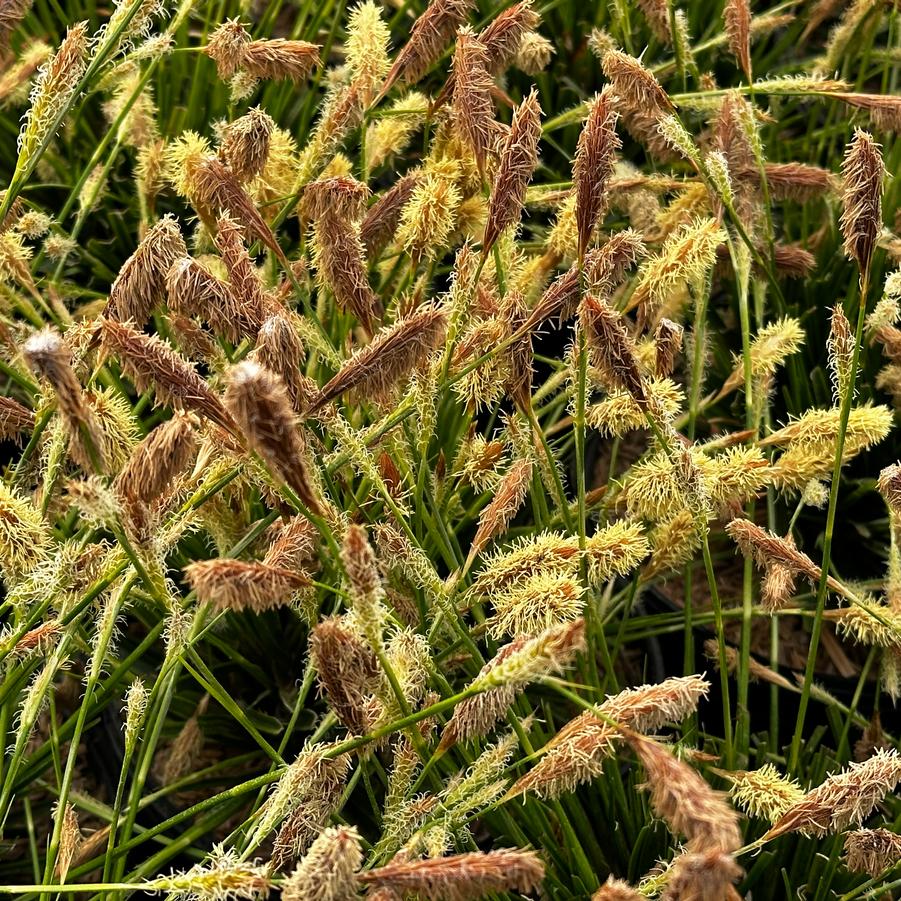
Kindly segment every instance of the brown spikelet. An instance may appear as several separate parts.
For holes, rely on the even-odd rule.
[[[105,315],[123,321],[132,321],[140,326],[145,323],[154,307],[166,300],[166,276],[173,264],[178,260],[187,256],[187,250],[178,225],[174,218],[166,216],[154,225],[140,243],[134,254],[124,263],[111,287]]]
[[[229,167],[240,183],[247,183],[260,174],[268,159],[271,137],[276,125],[271,117],[258,107],[251,109],[248,113],[228,124],[223,131],[221,145],[221,152]]]
[[[543,750],[543,755],[536,766],[517,781],[508,793],[508,798],[532,791],[540,797],[554,797],[598,776],[603,770],[603,764],[614,752],[617,743],[622,737],[622,732],[590,711],[586,711],[562,727]],[[599,708],[600,713],[619,724],[643,732],[653,731],[671,722],[679,722],[697,709],[699,701],[709,691],[709,683],[697,675],[668,679],[661,683],[630,688],[608,698]]]
[[[344,726],[354,734],[362,734],[369,728],[371,716],[366,704],[367,697],[378,687],[380,671],[376,657],[371,648],[339,617],[330,617],[319,623],[310,634],[310,654],[320,687],[329,705]]]
[[[307,185],[303,202],[305,215],[313,220],[314,242],[314,262],[320,283],[329,288],[341,308],[353,313],[367,331],[372,334],[374,321],[381,318],[383,312],[380,299],[369,284],[364,250],[356,220],[364,208],[369,189],[350,178],[329,178]]]
[[[659,377],[667,377],[672,374],[675,364],[675,359],[681,348],[684,330],[682,326],[663,317],[658,325],[654,335],[655,353],[655,374]]]
[[[780,200],[790,199],[799,202],[805,202],[836,190],[838,183],[834,174],[828,170],[816,166],[794,162],[788,163],[766,163],[764,169],[769,189],[773,199]],[[737,177],[748,180],[755,185],[759,185],[760,174],[757,166],[744,166],[733,170]]]
[[[901,515],[901,464],[896,463],[884,468],[880,473],[877,483],[877,487],[890,510],[897,515]]]
[[[33,0],[0,0],[0,56],[4,53],[9,45],[11,36],[31,8]]]
[[[504,533],[525,499],[532,478],[533,464],[528,459],[514,462],[499,484],[491,501],[483,510],[479,518],[479,524],[469,552],[467,565],[477,556],[490,540]]]
[[[657,127],[662,118],[672,110],[672,104],[668,96],[656,79],[637,59],[617,50],[609,50],[603,55],[602,66],[605,75],[612,83],[613,90],[619,102],[618,108],[626,128],[635,139],[645,145],[651,154],[664,161],[671,160],[677,156],[670,145],[660,134]]]
[[[244,229],[235,219],[228,215],[222,215],[217,220],[216,225],[215,244],[225,264],[235,303],[230,304],[228,314],[237,307],[237,323],[231,327],[234,331],[234,337],[255,335],[266,317],[270,304],[266,297],[254,264],[249,255],[244,242]]]
[[[595,228],[604,211],[607,200],[607,186],[615,165],[616,153],[622,146],[615,129],[618,116],[614,106],[614,91],[608,86],[591,102],[587,119],[579,138],[573,168],[573,181],[576,194],[576,216],[578,236],[578,258],[581,265]]]
[[[260,79],[290,79],[296,81],[305,79],[319,62],[319,46],[304,41],[280,39],[266,40],[251,40],[249,33],[237,20],[227,20],[210,35],[205,51],[216,63],[220,78],[229,78],[241,69]]]
[[[650,793],[650,804],[656,815],[665,820],[674,835],[687,837],[687,850],[697,852],[718,851],[727,853],[736,850],[742,843],[738,814],[726,803],[724,795],[714,791],[704,779],[689,765],[677,759],[672,752],[659,743],[630,731],[626,738],[645,768],[648,779],[646,786]]]
[[[245,337],[252,337],[256,332],[253,320],[245,316],[243,306],[237,302],[236,296],[229,285],[216,277],[197,261],[189,257],[181,257],[171,266],[166,277],[166,286],[170,310],[182,316],[195,317],[208,323],[213,332],[236,345]]]
[[[592,896],[591,901],[643,901],[644,896],[634,889],[626,882],[610,876],[607,880]]]
[[[60,835],[55,872],[59,882],[65,882],[70,868],[79,846],[83,839],[75,807],[72,803],[67,803],[62,813],[63,821]],[[59,817],[60,813],[58,806],[54,815]]]
[[[170,313],[169,322],[173,344],[188,359],[197,362],[214,362],[220,359],[221,352],[212,333],[194,319],[177,313]]]
[[[386,94],[396,82],[411,84],[418,82],[439,58],[474,5],[473,0],[432,0],[414,24],[409,38],[398,54],[381,90],[382,95]]]
[[[168,488],[173,478],[189,466],[195,457],[197,445],[195,428],[198,419],[190,414],[175,414],[173,418],[152,430],[134,451],[114,483],[117,493],[138,502],[152,502]]]
[[[30,366],[50,383],[56,396],[58,409],[72,438],[71,448],[79,464],[86,468],[103,465],[103,449],[101,432],[94,413],[87,401],[85,394],[73,368],[71,350],[63,337],[55,329],[47,328],[29,338],[23,348],[23,353]]]
[[[583,263],[583,269],[587,283],[598,296],[605,299],[610,297],[617,286],[622,282],[628,269],[647,252],[639,234],[630,228],[612,235],[603,246],[588,252]],[[549,319],[557,316],[561,322],[574,316],[581,293],[580,287],[582,275],[578,266],[574,265],[548,288],[533,308],[525,325],[530,331]]]
[[[774,247],[774,263],[778,274],[790,278],[804,278],[812,272],[817,264],[814,255],[798,244],[791,244],[777,243]]]
[[[319,514],[322,509],[309,475],[303,438],[285,386],[280,378],[252,361],[244,361],[231,369],[225,402],[251,448],[256,451],[274,474],[290,488],[311,512]]]
[[[733,884],[742,874],[741,868],[730,854],[713,850],[700,853],[680,853],[675,859],[669,871],[665,888],[660,897],[662,901],[730,901],[740,901],[741,896],[736,892]]]
[[[13,399],[5,396],[0,396],[0,440],[16,439],[24,432],[30,431],[34,427],[35,418],[33,412]]]
[[[842,167],[843,189],[843,211],[840,222],[846,254],[856,261],[862,273],[868,272],[876,241],[882,226],[882,181],[884,173],[884,165],[879,147],[868,133],[856,128],[854,136],[846,151]]]
[[[489,58],[485,46],[479,42],[474,32],[468,27],[459,28],[452,66],[454,81],[452,101],[455,127],[473,155],[480,173],[485,179],[488,157],[494,154],[498,129],[491,96],[493,83],[489,70]]]
[[[844,840],[845,861],[847,868],[853,873],[865,873],[875,879],[887,869],[901,861],[901,836],[881,827],[880,829],[861,829],[847,833]]]
[[[145,334],[125,323],[104,317],[99,322],[104,351],[116,357],[124,374],[132,380],[141,392],[153,386],[158,400],[178,410],[192,410],[230,432],[237,433],[235,423],[222,404],[193,366],[158,337]]]
[[[629,392],[636,402],[644,406],[647,402],[643,382],[632,341],[622,322],[622,317],[608,306],[604,300],[590,294],[585,296],[580,307],[580,327],[584,329],[587,345],[592,362],[600,369],[613,385]]]
[[[395,384],[421,364],[442,340],[446,318],[446,312],[438,306],[427,305],[391,326],[378,332],[370,344],[355,353],[351,358],[323,388],[311,405],[309,412],[313,413],[346,392],[354,390],[369,399],[384,401],[388,399]]]
[[[901,130],[901,97],[889,95],[881,95],[837,92],[831,95],[852,107],[863,109],[868,112],[874,125],[881,130],[896,132]]]
[[[61,623],[57,620],[49,620],[31,629],[19,638],[14,647],[10,652],[13,657],[18,658],[25,657],[35,652],[45,654],[56,645],[62,629]]]
[[[774,564],[788,567],[795,573],[802,576],[816,587],[821,576],[821,569],[805,554],[796,548],[792,542],[777,536],[743,518],[735,518],[726,527],[726,531],[734,540],[744,555],[754,557],[760,567],[768,568]],[[832,577],[828,577],[827,584],[831,590],[841,592],[841,586]]]
[[[838,832],[853,824],[858,825],[868,817],[874,808],[901,780],[901,757],[896,750],[885,751],[880,749],[869,759],[861,763],[853,763],[844,771],[829,777],[819,786],[808,793],[785,812],[764,837],[769,840],[790,832],[799,832],[804,835],[820,837]]]
[[[319,541],[319,534],[315,527],[308,520],[301,516],[295,516],[284,525],[277,529],[274,540],[267,551],[263,561],[266,565],[294,570],[313,569]]]
[[[489,252],[503,231],[518,220],[521,213],[527,187],[538,161],[538,144],[541,133],[541,112],[537,92],[534,88],[514,112],[510,128],[503,145],[490,200],[483,242],[484,253]]]
[[[194,170],[192,179],[193,195],[202,209],[198,211],[210,216],[217,216],[222,212],[227,213],[242,225],[252,237],[261,241],[287,268],[289,264],[272,231],[257,209],[253,201],[241,185],[236,176],[226,164],[217,158],[203,160]]]
[[[295,592],[309,583],[309,579],[298,572],[253,561],[219,558],[193,563],[187,566],[184,571],[188,582],[196,592],[200,601],[211,604],[218,610],[248,610],[260,612],[289,604]]]
[[[273,315],[266,319],[259,331],[253,358],[265,368],[281,377],[289,393],[294,410],[299,414],[303,414],[314,398],[317,392],[316,384],[304,374],[301,368],[305,355],[305,349],[292,320],[293,314],[286,312]]]
[[[730,50],[748,81],[752,80],[750,45],[751,13],[748,0],[727,0],[723,13],[724,21]]]
[[[369,209],[360,226],[360,237],[368,257],[375,257],[394,235],[397,229],[402,211],[410,199],[415,188],[421,179],[420,173],[414,172],[403,176],[390,188],[378,197]]]
[[[531,404],[534,355],[532,345],[532,334],[523,327],[527,318],[527,311],[521,294],[517,291],[509,291],[503,300],[502,315],[507,323],[507,327],[511,336],[516,336],[507,352],[508,374],[504,383],[504,390],[520,410],[528,412]]]
[[[478,41],[484,46],[487,54],[490,73],[495,76],[502,74],[512,63],[526,33],[535,29],[540,23],[540,16],[533,10],[531,0],[516,3],[499,13],[477,36]],[[442,90],[433,103],[433,109],[442,106],[453,93],[454,74],[451,72]]]
[[[518,638],[501,647],[492,659],[484,664],[472,685],[484,688],[482,692],[459,703],[454,709],[453,715],[442,734],[438,749],[445,750],[460,741],[468,741],[487,734],[504,715],[527,684],[535,678],[563,669],[585,646],[585,623],[582,618],[548,628],[531,638]]]
[[[414,893],[434,901],[470,901],[495,892],[518,891],[526,894],[538,888],[544,877],[544,865],[534,852],[504,849],[486,852],[473,852],[444,857],[396,862],[359,874],[360,881],[376,888],[390,888],[404,895]]]

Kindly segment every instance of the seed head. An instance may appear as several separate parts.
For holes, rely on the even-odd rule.
[[[851,763],[847,770],[829,777],[818,787],[810,791],[785,811],[765,836],[769,840],[793,831],[804,835],[819,837],[836,833],[852,825],[859,825],[869,816],[873,809],[901,780],[901,757],[896,750],[879,749],[871,758],[861,763]]]
[[[623,324],[621,316],[609,307],[603,299],[590,294],[585,296],[580,306],[580,327],[584,330],[591,362],[602,372],[605,379],[611,386],[627,391],[640,406],[647,406],[647,398],[633,343]]]
[[[411,199],[414,189],[421,180],[421,174],[414,172],[402,177],[375,201],[369,209],[360,226],[360,237],[369,258],[375,258],[384,246],[394,235],[398,227],[403,210]],[[371,146],[367,135],[367,147]]]
[[[538,144],[541,133],[541,110],[538,100],[537,92],[534,88],[514,111],[511,126],[501,150],[499,163],[491,195],[483,243],[483,253],[488,253],[504,230],[518,221],[523,205],[527,187],[538,161]]]
[[[258,613],[289,604],[297,591],[309,584],[309,578],[296,571],[256,562],[222,558],[191,563],[185,569],[186,577],[202,602],[212,604],[216,610],[249,610]]]
[[[402,895],[414,893],[434,901],[467,901],[497,892],[515,891],[527,893],[539,888],[544,876],[544,865],[534,852],[516,850],[498,850],[487,852],[473,852],[451,856],[391,863],[361,874],[359,880],[376,888],[388,888]]]
[[[232,368],[224,400],[234,419],[251,448],[257,452],[275,476],[292,490],[308,510],[321,515],[322,506],[310,476],[305,443],[285,385],[277,376],[252,361],[245,361]]]
[[[767,763],[758,769],[750,771],[722,772],[723,776],[731,782],[729,793],[730,798],[751,816],[763,819],[771,823],[776,821],[794,804],[803,796],[803,791],[796,781],[780,773],[773,764]]]
[[[250,182],[262,172],[268,160],[271,138],[276,125],[267,113],[258,107],[251,109],[248,113],[225,126],[222,133],[221,144],[221,151],[228,165],[240,183]]]
[[[281,896],[284,901],[344,901],[357,895],[356,879],[363,860],[359,834],[354,827],[327,827],[315,840],[298,866],[282,885]]]
[[[494,154],[498,132],[491,95],[493,83],[489,69],[489,59],[487,50],[469,27],[459,28],[453,62],[453,74],[454,80],[452,101],[455,127],[475,159],[479,171],[484,180],[489,156]]]
[[[610,876],[604,884],[592,895],[592,901],[643,901],[645,896],[634,889],[626,882]]]
[[[410,85],[419,81],[439,58],[475,4],[470,0],[432,0],[425,10],[414,23],[409,39],[399,52],[387,76],[381,92],[384,96],[397,81]]]
[[[406,318],[378,332],[370,343],[355,354],[323,388],[311,405],[309,412],[314,413],[344,393],[353,390],[370,401],[385,402],[390,398],[393,387],[404,377],[423,364],[440,343],[444,334],[446,315],[442,308],[427,304]]]
[[[351,82],[360,92],[364,105],[368,106],[382,84],[391,66],[388,54],[390,39],[390,30],[381,15],[381,7],[372,0],[364,0],[351,10],[347,28],[346,57]]]
[[[607,187],[614,168],[617,152],[622,146],[615,129],[618,116],[614,107],[615,99],[612,88],[607,87],[591,102],[587,119],[579,138],[573,168],[573,181],[576,197],[576,216],[578,236],[578,259],[581,266],[596,225],[603,213],[607,202]]]
[[[844,840],[845,864],[852,873],[864,873],[876,880],[884,871],[898,863],[901,858],[901,836],[886,829],[861,829],[847,833]]]
[[[854,137],[847,148],[842,166],[843,192],[842,196],[843,210],[840,223],[846,254],[857,262],[861,273],[868,272],[876,241],[882,226],[882,185],[884,166],[880,149],[869,134],[856,128]]]
[[[124,263],[111,288],[105,315],[123,322],[130,320],[139,325],[145,323],[153,309],[166,300],[166,275],[177,260],[187,256],[187,250],[177,222],[167,215],[154,225],[141,242],[133,255]]]
[[[751,13],[748,0],[728,0],[724,8],[723,16],[730,49],[746,78],[751,83],[752,77],[750,47]]]
[[[220,845],[214,847],[206,861],[195,865],[188,870],[152,880],[150,887],[152,891],[167,892],[170,898],[192,901],[260,901],[268,897],[271,884],[268,867],[252,862],[239,860],[237,852]]]
[[[106,352],[116,357],[122,370],[141,392],[153,386],[158,400],[178,410],[191,410],[210,420],[228,431],[236,432],[235,423],[218,398],[190,363],[181,357],[158,337],[144,334],[127,324],[103,316],[100,326],[103,347]]]

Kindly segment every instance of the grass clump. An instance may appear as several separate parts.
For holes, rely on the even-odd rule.
[[[901,888],[898,730],[889,721],[901,689],[901,479],[894,425],[901,394],[901,224],[897,218],[898,10],[869,0],[751,9],[746,0],[502,6],[459,0],[414,4],[118,2],[112,7],[0,0],[0,283],[2,670],[0,681],[0,893],[30,900],[54,896],[302,899],[633,898],[691,899],[887,897]]]

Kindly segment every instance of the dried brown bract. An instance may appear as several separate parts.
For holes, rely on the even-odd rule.
[[[128,324],[104,317],[100,321],[102,344],[105,352],[116,357],[124,374],[132,380],[141,392],[153,386],[158,400],[178,410],[191,410],[234,434],[237,430],[234,421],[205,381],[190,363],[181,357],[157,336],[146,335]]]
[[[215,244],[225,264],[234,299],[223,312],[223,318],[236,313],[231,329],[234,337],[255,336],[269,312],[272,303],[265,294],[256,267],[250,257],[244,242],[244,228],[230,215],[220,215],[216,223]],[[226,328],[225,321],[220,321],[220,327]]]
[[[254,316],[247,316],[244,305],[238,302],[236,294],[228,284],[215,276],[196,260],[189,257],[182,257],[173,264],[166,277],[166,287],[171,311],[186,317],[196,317],[208,323],[213,333],[237,345],[242,339],[256,335]]]
[[[748,81],[752,81],[750,46],[751,22],[751,13],[748,0],[727,0],[724,9],[723,16],[730,50]]]
[[[10,37],[30,10],[33,0],[0,0],[0,53],[5,52],[9,45]]]
[[[368,189],[351,178],[331,178],[308,184],[304,196],[304,213],[313,220],[314,250],[314,263],[320,285],[331,290],[339,306],[352,313],[369,333],[373,332],[375,320],[380,319],[383,313],[381,301],[369,284],[364,250],[357,220],[365,206]]]
[[[309,412],[314,413],[339,396],[353,390],[370,400],[383,402],[390,398],[392,390],[399,380],[407,376],[425,361],[442,340],[446,319],[446,312],[438,306],[428,305],[391,326],[378,332],[370,344],[359,350],[323,388],[310,406]]]
[[[483,242],[483,253],[489,252],[504,230],[518,221],[521,213],[527,187],[538,161],[538,144],[541,134],[541,110],[538,100],[537,90],[533,89],[514,112],[510,129],[503,145],[491,195]]]
[[[656,814],[665,820],[673,834],[688,838],[686,847],[692,852],[733,852],[742,845],[738,814],[726,802],[724,794],[714,791],[692,767],[676,758],[672,752],[659,743],[635,733],[627,733],[626,738],[644,766],[648,777],[646,787],[650,793],[651,806]]]
[[[596,226],[604,211],[607,201],[607,187],[615,165],[617,151],[622,147],[616,131],[617,113],[615,109],[615,98],[612,88],[607,87],[591,102],[587,119],[579,138],[573,168],[573,180],[576,197],[576,217],[578,236],[578,259],[581,266]]]
[[[115,480],[115,489],[120,495],[137,502],[146,503],[152,502],[168,489],[173,478],[186,469],[195,458],[197,447],[195,427],[199,422],[192,414],[175,414],[173,418],[152,430],[133,452],[127,463]]]
[[[280,568],[257,562],[222,558],[193,563],[185,568],[185,576],[202,602],[211,604],[218,610],[249,610],[258,613],[289,604],[294,594],[309,583],[309,579],[304,575],[293,570]]]
[[[523,503],[530,486],[533,469],[533,463],[528,460],[520,460],[513,464],[500,482],[491,501],[483,510],[479,518],[479,524],[468,555],[468,563],[472,561],[491,540],[503,534]]]
[[[281,377],[289,393],[295,412],[301,415],[308,409],[318,392],[317,385],[303,373],[301,367],[306,355],[303,343],[293,323],[293,314],[286,312],[270,316],[266,319],[259,331],[253,355],[254,360]]]
[[[279,377],[252,361],[246,361],[232,368],[224,400],[226,404],[251,448],[257,452],[276,477],[290,488],[309,511],[316,514],[321,513],[322,507],[309,473],[305,443],[285,385]]]
[[[272,231],[257,209],[250,197],[241,185],[235,173],[223,162],[217,159],[207,159],[200,163],[194,171],[192,180],[194,196],[201,207],[200,211],[212,216],[217,216],[224,211],[240,223],[254,238],[260,240],[287,268],[289,264]]]
[[[842,167],[843,191],[842,195],[843,211],[840,221],[846,255],[856,261],[862,273],[867,273],[879,233],[882,227],[882,182],[884,174],[884,166],[880,149],[867,132],[857,129],[853,138],[846,151]]]
[[[433,901],[463,901],[480,898],[489,893],[510,891],[531,892],[539,887],[544,877],[544,865],[534,852],[504,849],[487,852],[473,852],[446,857],[396,862],[362,873],[359,878],[362,883],[378,888],[390,888],[402,894],[416,893]]]
[[[682,326],[664,317],[658,325],[654,335],[655,353],[655,374],[659,377],[667,377],[672,374],[675,364],[676,357],[681,349],[684,330]]]

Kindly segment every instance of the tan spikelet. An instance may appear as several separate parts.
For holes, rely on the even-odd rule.
[[[480,515],[478,528],[472,542],[465,570],[490,540],[504,533],[524,501],[531,482],[533,465],[530,460],[515,462],[501,481],[492,500],[484,509]]]
[[[5,53],[9,45],[10,37],[30,10],[33,0],[0,0],[0,53]]]
[[[861,829],[847,833],[844,840],[845,862],[848,869],[854,873],[864,873],[876,880],[884,871],[901,861],[901,836],[883,828],[877,829]]]
[[[75,857],[83,838],[79,825],[78,817],[74,805],[67,803],[62,814],[63,822],[59,842],[55,872],[59,882],[65,883],[71,865]],[[61,815],[58,806],[55,816]]]
[[[326,828],[315,840],[294,872],[286,879],[281,888],[281,898],[285,901],[344,901],[357,896],[357,872],[361,867],[363,858],[359,835],[354,827],[340,826]]]
[[[480,173],[485,178],[488,159],[495,152],[498,129],[491,96],[492,82],[487,51],[469,27],[459,29],[453,61],[454,82],[452,102],[455,126],[474,157]]]
[[[642,377],[632,341],[622,322],[621,316],[609,307],[605,301],[593,295],[586,295],[580,307],[580,327],[584,330],[591,360],[601,370],[612,385],[629,392],[640,405],[646,404],[647,400]]]
[[[645,897],[623,880],[610,876],[607,880],[592,896],[591,901],[641,901]]]
[[[280,39],[264,40],[253,40],[238,20],[228,20],[210,35],[205,51],[216,63],[219,76],[226,79],[242,69],[259,79],[287,79],[298,81],[306,79],[312,70],[319,62],[319,46],[304,41]]]
[[[223,329],[228,328],[224,319],[234,312],[235,320],[230,329],[232,337],[255,336],[269,312],[270,304],[265,296],[256,268],[247,251],[244,238],[245,230],[235,219],[228,215],[220,215],[216,222],[215,244],[225,264],[234,300],[229,303],[217,325]]]
[[[105,313],[109,317],[142,325],[146,322],[152,310],[166,299],[166,276],[174,263],[188,253],[177,222],[167,215],[153,226],[141,242],[135,252],[123,265],[111,287],[109,299]]]
[[[394,235],[400,221],[401,212],[411,198],[414,189],[421,179],[420,173],[414,172],[403,176],[377,199],[368,210],[360,226],[360,238],[369,257],[375,257]]]
[[[248,113],[228,124],[223,131],[221,143],[221,151],[232,172],[242,184],[250,181],[261,173],[266,164],[269,154],[271,137],[276,126],[271,117],[258,107],[251,109]]]
[[[751,14],[748,0],[727,0],[723,12],[725,27],[728,38],[730,52],[732,53],[749,83],[752,81],[751,59],[750,48]]]
[[[265,368],[281,377],[289,393],[295,411],[300,415],[307,410],[317,394],[317,388],[314,382],[302,372],[301,366],[306,355],[303,343],[294,324],[294,315],[286,311],[271,316],[265,320],[258,333],[256,346],[253,353],[253,359]]]

